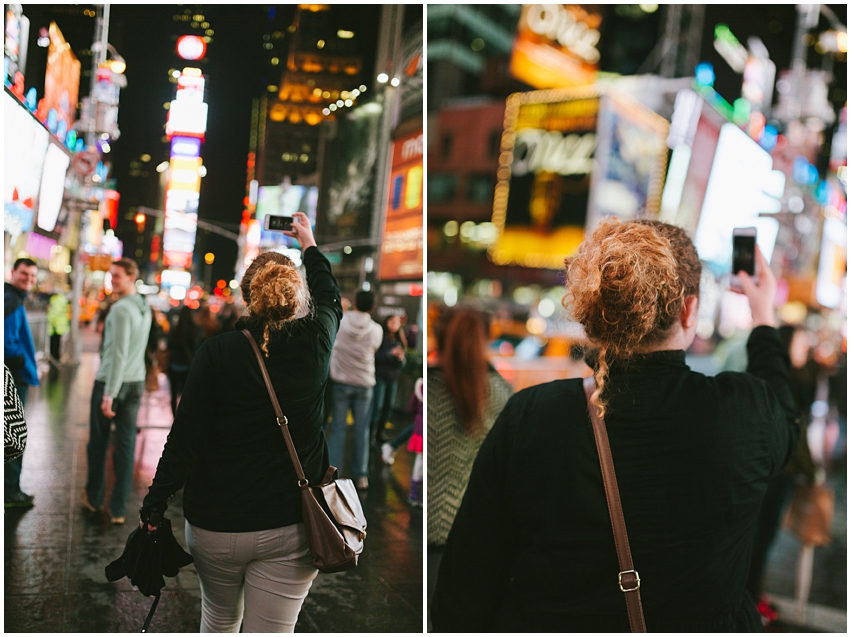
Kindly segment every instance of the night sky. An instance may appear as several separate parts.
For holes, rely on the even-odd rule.
[[[270,94],[265,87],[280,84],[286,62],[290,39],[287,29],[295,16],[295,5],[110,5],[109,41],[127,62],[127,87],[122,89],[119,113],[120,138],[112,144],[112,151],[108,156],[120,195],[118,236],[125,244],[125,254],[134,257],[138,234],[129,209],[140,206],[162,209],[164,203],[158,199],[158,164],[168,159],[169,147],[163,140],[167,112],[163,105],[175,98],[176,84],[169,81],[169,70],[193,66],[201,68],[206,78],[205,100],[209,106],[207,133],[201,155],[209,173],[201,182],[199,216],[237,232],[243,208],[252,100]],[[31,21],[26,85],[35,86],[42,96],[47,49],[36,46],[39,30],[55,20],[82,65],[80,98],[89,94],[90,47],[94,37],[95,21],[91,5],[24,5],[24,12]],[[332,5],[329,16],[332,33],[339,29],[355,31],[354,42],[364,67],[359,81],[372,89],[381,6],[377,5]],[[211,251],[216,254],[212,280],[233,278],[238,246],[233,240],[199,229],[196,241],[196,255]],[[175,37],[186,34],[203,35],[204,28],[191,28],[191,21],[174,21],[189,8],[191,14],[202,13],[214,32],[204,60],[193,62],[181,60],[175,52]],[[418,4],[406,11],[406,27],[422,18],[422,8]],[[281,61],[276,67],[269,62],[274,55]],[[263,39],[281,31],[285,37]],[[148,242],[153,222],[148,221]],[[142,162],[142,155],[150,155],[150,161]],[[273,44],[274,49],[263,48],[267,42]]]
[[[157,165],[168,158],[168,145],[162,141],[167,113],[162,105],[174,99],[176,85],[169,81],[168,70],[194,64],[201,67],[207,79],[206,100],[209,105],[208,132],[201,154],[209,173],[201,182],[199,218],[237,226],[243,207],[252,99],[268,94],[266,85],[279,85],[286,61],[289,37],[276,41],[274,50],[263,49],[264,34],[283,31],[292,23],[296,5],[113,5],[111,9],[109,40],[126,60],[128,87],[122,90],[119,123],[122,135],[113,145],[111,157],[121,199],[117,235],[125,242],[125,253],[132,256],[137,246],[135,224],[125,218],[131,206],[163,207],[157,196]],[[741,79],[712,48],[711,31],[718,22],[726,22],[742,43],[755,34],[764,41],[779,71],[789,67],[796,16],[794,5],[707,5],[700,58],[715,64],[717,91],[730,102],[740,95]],[[36,47],[39,29],[55,19],[81,61],[84,74],[90,68],[91,58],[80,52],[92,45],[95,20],[81,14],[94,5],[24,5],[24,11],[31,21],[27,86],[36,86],[42,92],[46,49]],[[363,62],[361,81],[373,89],[374,61],[380,17],[380,5],[331,5],[332,27],[354,30]],[[622,50],[622,59],[644,60],[664,29],[663,9],[635,20],[623,18],[610,36],[642,50]],[[176,22],[173,17],[187,10],[203,13],[214,31],[205,62],[191,63],[180,60],[174,51],[176,35],[201,33],[202,29],[192,29],[189,22]],[[211,251],[218,255],[213,272],[214,280],[232,277],[238,248],[232,240],[198,230],[196,254]],[[834,64],[835,79],[829,97],[837,108],[847,99],[847,64],[843,61]],[[421,5],[406,6],[405,29],[423,17]],[[825,60],[808,47],[808,67],[820,68]],[[847,5],[828,5],[842,22],[847,22]],[[80,96],[88,95],[88,75],[81,79]],[[814,33],[828,29],[829,23],[823,17]],[[274,54],[282,63],[273,68],[268,62]],[[149,162],[140,162],[143,154],[152,156]],[[615,43],[609,41],[603,48],[610,49]]]
[[[174,98],[176,85],[168,82],[169,69],[198,65],[206,76],[206,101],[209,105],[207,133],[201,155],[209,173],[201,182],[199,218],[231,225],[226,228],[237,232],[243,208],[252,100],[265,94],[267,85],[279,85],[285,68],[289,39],[277,40],[274,51],[263,49],[263,35],[275,31],[286,31],[295,13],[295,5],[276,6],[272,12],[269,5],[112,5],[110,41],[127,61],[128,87],[122,91],[119,121],[122,136],[114,146],[114,171],[121,194],[120,217],[127,216],[129,207],[141,205],[162,209],[162,202],[157,201],[157,165],[168,158],[168,145],[162,142],[167,112],[162,105]],[[364,7],[334,6],[331,10],[333,27],[353,30],[359,42],[364,71],[360,80],[371,88],[380,11],[378,5]],[[214,32],[203,63],[182,61],[175,53],[174,34],[201,33],[186,22],[174,22],[173,17],[188,7],[204,15]],[[237,249],[236,242],[199,228],[196,240],[196,255],[210,251],[217,255],[213,270],[213,280],[233,278]],[[134,254],[136,237],[135,224],[120,219],[118,235],[125,243],[125,253]],[[143,153],[152,155],[139,176],[130,176],[131,162],[138,162]],[[282,61],[273,68],[268,62],[274,54]]]

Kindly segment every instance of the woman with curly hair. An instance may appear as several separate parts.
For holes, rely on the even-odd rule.
[[[265,252],[255,259],[244,274],[240,287],[249,314],[237,323],[235,332],[221,334],[203,342],[196,353],[157,471],[140,513],[140,524],[155,524],[167,507],[168,500],[185,484],[183,497],[187,544],[200,580],[202,601],[201,632],[238,632],[242,623],[244,632],[292,632],[302,604],[316,575],[301,514],[301,501],[295,470],[276,422],[276,416],[252,348],[241,329],[249,330],[261,349],[280,405],[289,422],[289,429],[306,476],[311,483],[319,483],[330,462],[323,431],[324,401],[331,351],[342,316],[340,293],[327,259],[318,251],[307,216],[296,212],[290,236],[297,238],[304,252],[306,283],[290,259],[276,252]]]
[[[769,479],[781,471],[798,445],[799,429],[789,378],[789,359],[777,333],[773,304],[777,281],[759,252],[759,283],[743,272],[738,275],[750,305],[754,327],[748,343],[748,372],[705,376],[688,368],[684,353],[695,338],[701,265],[689,237],[679,228],[654,221],[626,222],[606,220],[583,242],[574,258],[567,260],[567,287],[564,303],[598,351],[592,407],[604,415],[646,621],[648,631],[707,632],[762,631],[755,605],[746,589],[754,527]],[[630,629],[624,595],[618,585],[619,567],[594,437],[582,380],[563,380],[528,388],[511,398],[477,454],[465,496],[446,543],[430,613],[437,632],[626,632]]]

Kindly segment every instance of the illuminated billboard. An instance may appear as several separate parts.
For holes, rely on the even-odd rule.
[[[597,131],[598,139],[591,182],[586,230],[590,234],[605,217],[615,216],[623,221],[658,218],[668,152],[667,144],[668,124],[666,120],[625,95],[606,94],[602,96]]]
[[[510,62],[510,72],[516,78],[535,88],[559,88],[592,85],[595,80],[600,55],[596,47],[600,37],[599,27],[602,19],[600,14],[587,11],[582,5],[532,4],[523,6]]]
[[[171,138],[170,155],[172,158],[176,156],[185,157],[200,157],[201,140],[197,137],[185,137],[176,135]]]
[[[13,243],[22,233],[31,231],[40,191],[42,173],[49,142],[49,134],[46,128],[14,98],[4,91],[3,103],[4,119],[4,178],[3,182],[4,200],[4,232],[11,235]]]
[[[49,42],[47,64],[44,83],[44,112],[48,113],[51,109],[55,110],[59,121],[64,121],[66,125],[65,130],[70,131],[73,127],[78,99],[81,68],[81,63],[76,58],[61,32],[55,23],[51,22],[49,28]]]
[[[286,176],[283,183],[277,186],[263,186],[259,188],[255,219],[258,224],[260,232],[258,246],[265,248],[284,246],[293,247],[298,245],[296,240],[287,236],[280,232],[265,230],[264,222],[267,215],[280,216],[291,216],[296,212],[304,212],[307,216],[311,226],[315,226],[318,195],[318,188],[314,186],[292,185]]]
[[[493,212],[493,222],[500,231],[500,236],[490,249],[489,256],[498,265],[513,264],[536,268],[562,269],[564,257],[572,255],[584,239],[591,176],[597,142],[597,121],[600,104],[600,92],[592,88],[513,93],[507,101]]]
[[[757,244],[764,257],[770,263],[780,225],[777,219],[760,215],[780,211],[780,198],[785,190],[785,176],[782,172],[774,170],[772,157],[734,123],[726,123],[721,128],[697,228],[694,241],[698,254],[716,276],[721,276],[729,272],[732,266],[732,232],[735,227],[757,227]]]
[[[188,136],[203,137],[206,130],[208,107],[206,103],[190,100],[173,100],[170,104],[167,118],[166,135],[170,137],[178,133]]]
[[[201,178],[199,172],[202,161],[200,157],[185,157],[175,156],[170,159],[168,177],[167,191],[184,191],[199,192]]]
[[[423,271],[423,133],[421,130],[394,141],[385,226],[380,251],[380,263],[378,277],[380,281],[421,279]]]
[[[70,164],[70,157],[67,150],[54,142],[48,145],[43,166],[42,176],[39,193],[37,225],[46,231],[54,231],[62,205],[65,186],[66,173]]]
[[[170,104],[166,128],[166,133],[171,142],[165,201],[166,214],[162,245],[164,266],[174,268],[187,268],[191,266],[196,239],[199,197],[202,172],[201,145],[206,130],[208,105],[203,102],[205,81],[200,69],[186,67],[177,79],[178,87],[176,97]]]
[[[816,298],[818,303],[824,307],[835,308],[846,305],[844,301],[847,294],[847,226],[840,219],[829,217],[824,221],[816,287]]]

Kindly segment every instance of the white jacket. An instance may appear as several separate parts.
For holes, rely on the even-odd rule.
[[[375,353],[381,345],[383,338],[383,329],[379,324],[373,321],[368,313],[352,310],[344,313],[332,351],[330,365],[330,376],[333,381],[359,387],[373,387],[375,383]]]

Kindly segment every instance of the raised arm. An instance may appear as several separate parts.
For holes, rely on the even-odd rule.
[[[309,221],[306,215],[300,211],[293,214],[293,230],[283,234],[296,238],[302,247],[307,278],[307,283],[312,297],[317,318],[323,325],[328,334],[331,343],[333,343],[343,314],[339,287],[331,271],[330,263],[317,247]]]

